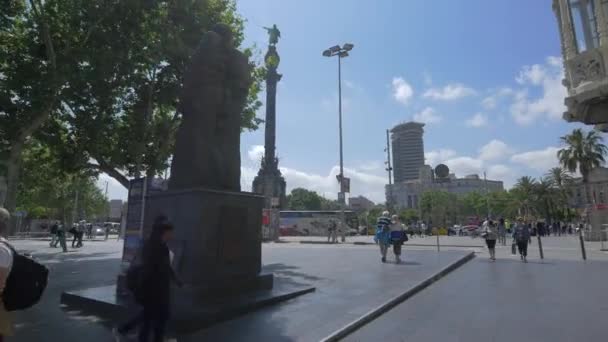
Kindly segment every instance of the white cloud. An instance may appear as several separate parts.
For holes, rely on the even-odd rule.
[[[392,93],[395,100],[405,105],[407,105],[412,97],[414,92],[412,86],[408,83],[401,77],[396,77],[392,79]]]
[[[515,182],[516,176],[516,172],[510,167],[503,164],[497,164],[488,167],[486,175],[488,180],[498,180],[502,181],[506,189],[512,187]]]
[[[482,160],[466,156],[462,156],[446,160],[444,163],[450,168],[450,173],[455,173],[457,177],[462,177],[471,174],[479,174],[483,173],[484,164]]]
[[[286,167],[280,168],[282,173],[286,180],[288,193],[295,188],[302,187],[314,191],[327,198],[336,199],[339,188],[336,177],[339,172],[339,166],[333,166],[327,175],[323,175],[307,172]],[[387,178],[373,174],[359,171],[349,168],[344,169],[345,176],[351,178],[351,196],[363,195],[376,202],[385,202],[384,186],[387,182]]]
[[[250,160],[255,163],[259,163],[262,158],[264,154],[265,149],[263,145],[251,145],[247,153]]]
[[[543,93],[540,97],[533,98],[529,95],[529,91],[525,88],[515,92],[514,99],[510,109],[512,116],[516,123],[523,125],[529,125],[542,118],[557,120],[561,119],[562,115],[565,110],[564,99],[567,94],[566,89],[561,83],[564,76],[560,58],[556,57],[548,57],[544,65],[537,64],[530,66],[524,66],[516,78],[516,81],[523,86],[529,86],[537,88]]]
[[[251,191],[252,189],[252,183],[254,179],[258,172],[258,169],[253,167],[243,167],[242,165],[241,170],[241,189],[244,191]]]
[[[496,108],[498,104],[503,98],[513,94],[513,90],[507,87],[503,87],[496,90],[492,90],[490,95],[486,97],[482,100],[481,105],[484,109],[489,110]]]
[[[421,112],[414,114],[414,121],[420,122],[428,124],[439,123],[442,119],[442,117],[436,113],[434,109],[430,107],[426,107],[426,108],[421,111]]]
[[[479,149],[479,159],[488,161],[493,160],[502,159],[513,153],[513,151],[507,144],[500,140],[494,139]]]
[[[432,166],[436,166],[436,165],[444,162],[444,161],[454,157],[457,155],[456,151],[449,149],[440,149],[436,150],[433,150],[429,152],[425,153],[425,163]]]
[[[477,128],[486,126],[488,124],[488,120],[486,116],[482,113],[476,113],[476,114],[466,121],[467,126],[473,127]]]
[[[445,101],[454,100],[477,94],[476,93],[475,90],[464,85],[459,83],[455,83],[446,85],[442,88],[431,88],[426,91],[422,97]]]
[[[366,161],[359,161],[355,163],[355,167],[354,168],[355,170],[368,171],[380,171],[384,170],[385,167],[383,162],[378,160],[370,160]]]
[[[494,96],[488,96],[482,100],[481,104],[484,109],[494,109],[496,106],[497,102]]]
[[[430,73],[426,71],[424,71],[423,74],[423,81],[426,86],[431,86],[433,82],[432,79],[432,77]]]
[[[557,151],[561,148],[550,146],[546,148],[541,150],[535,150],[516,154],[511,157],[511,162],[518,163],[531,169],[539,171],[544,172],[550,169],[550,168],[558,166],[559,162],[557,156]]]

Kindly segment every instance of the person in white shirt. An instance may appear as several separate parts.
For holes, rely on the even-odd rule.
[[[13,261],[13,257],[12,252],[9,247],[5,244],[6,240],[1,235],[6,234],[9,225],[10,215],[6,209],[0,207],[0,283],[0,342],[2,342],[4,337],[12,334],[12,326],[9,315],[5,310],[3,304],[2,296],[6,282],[10,273]]]

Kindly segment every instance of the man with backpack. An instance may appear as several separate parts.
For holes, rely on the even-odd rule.
[[[39,301],[47,284],[48,276],[48,269],[44,266],[29,258],[16,252],[6,239],[0,236],[0,342],[3,342],[4,336],[8,336],[12,335],[12,324],[8,312],[12,311],[21,310],[31,307]],[[9,212],[5,208],[0,208],[0,235],[4,234],[8,229],[10,218]]]

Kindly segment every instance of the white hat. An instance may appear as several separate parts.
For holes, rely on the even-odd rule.
[[[389,211],[383,211],[382,214],[384,216],[389,216],[390,212],[389,214]]]

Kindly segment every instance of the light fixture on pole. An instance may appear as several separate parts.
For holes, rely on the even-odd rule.
[[[338,103],[339,125],[339,145],[340,167],[340,172],[337,177],[340,184],[340,190],[337,197],[341,207],[341,218],[342,224],[345,224],[344,208],[346,203],[345,198],[345,193],[350,191],[349,187],[350,183],[344,176],[343,167],[343,149],[342,126],[342,109],[341,86],[341,59],[350,55],[347,53],[353,49],[354,45],[346,42],[342,47],[338,45],[333,46],[322,52],[322,55],[326,57],[331,57],[338,56]]]

